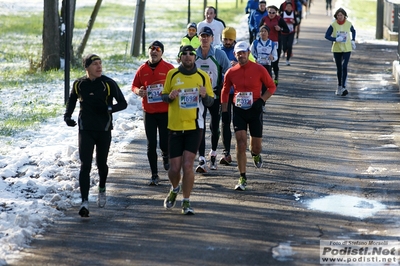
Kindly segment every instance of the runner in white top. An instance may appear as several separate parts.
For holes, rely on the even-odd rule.
[[[222,31],[223,31],[225,27],[224,27],[223,23],[215,19],[216,15],[216,10],[215,8],[211,6],[206,6],[204,15],[206,19],[198,23],[197,28],[200,29],[206,26],[212,29],[213,33],[214,33],[213,46],[220,46],[222,38]]]

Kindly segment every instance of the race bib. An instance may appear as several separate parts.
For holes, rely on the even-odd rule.
[[[345,43],[347,40],[347,34],[348,36],[347,32],[341,31],[337,31],[337,35],[335,36],[339,37],[339,36],[343,38],[343,40],[341,42]]]
[[[199,89],[197,88],[192,88],[188,89],[181,89],[180,93],[179,94],[179,104],[180,108],[185,109],[189,109],[198,108],[199,98]]]
[[[149,104],[153,103],[157,103],[162,102],[162,98],[163,84],[152,84],[154,85],[149,85],[146,87],[147,97],[147,101]]]
[[[253,96],[252,92],[238,92],[236,95],[235,106],[246,110],[251,108],[251,107],[253,103]]]

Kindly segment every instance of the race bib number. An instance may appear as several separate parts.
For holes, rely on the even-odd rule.
[[[197,88],[193,88],[189,89],[181,89],[180,93],[179,94],[179,102],[180,108],[185,109],[189,109],[198,108],[199,98],[199,89]]]
[[[235,106],[246,110],[250,108],[252,108],[251,107],[253,103],[253,96],[252,92],[238,92],[236,95],[236,97]]]
[[[163,85],[161,84],[152,84],[154,85],[149,85],[146,87],[147,95],[147,101],[149,104],[153,103],[157,103],[162,102],[162,97]]]
[[[343,40],[341,42],[345,43],[347,40],[347,34],[348,36],[347,32],[339,31],[338,31],[336,36],[339,37],[339,36],[343,38]]]

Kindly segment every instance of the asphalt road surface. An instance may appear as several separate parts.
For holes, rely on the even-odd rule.
[[[349,93],[346,97],[336,96],[336,70],[330,50],[330,43],[324,39],[324,33],[331,21],[325,14],[323,1],[317,1],[312,8],[313,13],[303,20],[299,43],[295,45],[290,67],[281,62],[280,82],[276,94],[269,99],[264,120],[263,154],[264,164],[263,169],[255,169],[248,154],[248,184],[246,192],[233,190],[239,176],[236,164],[224,166],[203,175],[197,174],[191,200],[196,216],[185,216],[180,213],[180,193],[176,208],[169,212],[163,208],[163,201],[169,189],[166,173],[159,162],[161,185],[157,187],[147,186],[150,173],[145,151],[146,142],[144,136],[132,142],[127,150],[120,155],[120,163],[110,170],[107,206],[103,209],[97,208],[94,201],[90,203],[91,218],[83,219],[78,216],[78,206],[69,210],[45,233],[43,238],[32,240],[31,247],[21,252],[24,257],[14,265],[320,265],[320,240],[383,240],[398,241],[400,234],[399,223],[399,139],[400,123],[399,92],[391,73],[391,62],[396,59],[396,47],[376,44],[358,44],[350,59],[349,70]],[[211,143],[207,138],[207,153]],[[217,152],[222,152],[222,142]],[[236,158],[233,150],[234,163]]]

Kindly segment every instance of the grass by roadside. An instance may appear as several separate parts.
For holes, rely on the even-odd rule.
[[[0,102],[0,136],[11,136],[24,129],[38,126],[47,119],[61,115],[64,109],[62,95],[64,74],[62,70],[58,71],[40,72],[38,68],[38,62],[40,62],[42,49],[42,34],[43,12],[22,12],[21,13],[3,16],[0,22],[0,70],[2,74],[0,78],[0,89],[1,93],[23,92],[21,97],[4,97]],[[107,62],[107,71],[132,72],[143,58],[132,58],[126,53],[129,52],[135,11],[133,6],[126,6],[123,1],[117,4],[104,2],[100,10],[85,51],[97,51]],[[167,5],[160,5],[159,1],[151,0],[146,3],[146,42],[157,36],[163,36],[178,47],[181,39],[185,35],[188,16],[187,9],[187,3],[180,0],[170,0]],[[84,6],[76,10],[73,46],[77,48],[82,38],[92,11],[93,6]],[[218,4],[219,16],[228,24],[233,23],[239,14],[243,14],[246,1],[239,3],[237,9],[235,1],[229,0],[220,0]],[[203,2],[197,1],[191,5],[191,21],[200,22],[203,18]],[[70,76],[72,80],[85,74],[81,68],[72,68]]]
[[[377,0],[341,0],[342,4],[341,6],[348,12],[349,20],[351,20],[354,25],[359,29],[370,29],[376,27],[376,18]]]

